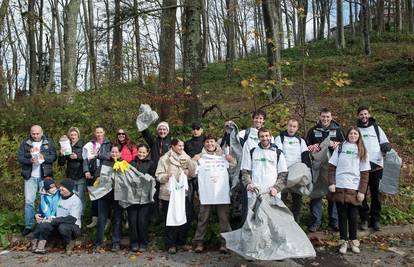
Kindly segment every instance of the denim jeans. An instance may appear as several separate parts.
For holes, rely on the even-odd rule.
[[[73,191],[77,194],[81,201],[82,205],[82,213],[83,215],[85,205],[85,201],[86,185],[86,180],[84,179],[80,179],[78,180],[74,180],[75,184]]]
[[[30,177],[29,179],[24,181],[24,185],[25,207],[25,228],[27,228],[31,229],[33,226],[35,222],[34,218],[35,214],[35,210],[34,205],[36,199],[37,193],[38,192],[43,188],[43,181],[41,177]]]
[[[310,203],[311,213],[311,226],[318,226],[318,227],[322,225],[322,217],[323,213],[322,206],[322,199],[324,198],[314,198],[316,199],[311,199]],[[330,226],[338,225],[338,215],[335,202],[328,201],[328,205],[329,225],[332,225]]]

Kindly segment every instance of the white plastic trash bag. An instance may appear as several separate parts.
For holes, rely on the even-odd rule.
[[[288,168],[288,173],[287,184],[285,188],[296,193],[307,195],[309,195],[312,190],[312,176],[310,168],[308,168],[306,164],[299,162],[292,165]]]
[[[137,116],[136,123],[137,127],[140,132],[146,129],[159,118],[157,113],[155,111],[151,110],[151,107],[147,104],[141,104],[139,110],[139,115]]]
[[[249,202],[249,207],[246,221],[242,227],[234,231],[220,234],[226,241],[226,247],[247,259],[266,260],[280,260],[288,258],[298,258],[315,257],[316,253],[310,241],[307,236],[295,221],[290,211],[279,198],[273,197],[268,193],[253,195]]]
[[[395,150],[391,149],[392,150],[386,153],[384,161],[383,174],[379,187],[380,192],[389,194],[394,195],[398,193],[399,180],[400,172],[402,161]]]

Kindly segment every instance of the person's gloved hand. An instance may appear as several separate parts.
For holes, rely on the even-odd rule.
[[[332,193],[336,191],[336,187],[335,184],[331,184],[333,185],[329,185],[328,190],[329,188],[329,192],[333,192]]]
[[[359,192],[357,194],[357,199],[360,203],[361,202],[364,200],[365,196],[363,193]]]

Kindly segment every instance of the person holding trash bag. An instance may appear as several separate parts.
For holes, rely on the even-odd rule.
[[[161,202],[161,208],[166,218],[166,243],[169,254],[175,254],[177,251],[177,246],[185,246],[186,244],[187,233],[189,228],[188,219],[190,210],[189,207],[189,201],[186,196],[188,188],[188,179],[195,176],[196,168],[196,162],[189,157],[184,151],[184,142],[178,139],[173,139],[171,142],[171,149],[160,158],[155,175],[160,184],[159,198]]]
[[[356,127],[351,127],[346,134],[346,141],[337,147],[329,161],[328,181],[329,187],[328,200],[335,201],[338,212],[340,239],[340,244],[339,253],[345,254],[349,244],[353,253],[360,253],[359,242],[357,239],[357,215],[358,209],[365,197],[368,181],[368,171],[370,170],[369,157],[366,149],[364,145],[360,131]]]

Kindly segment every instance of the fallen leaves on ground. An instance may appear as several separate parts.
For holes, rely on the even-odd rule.
[[[48,260],[50,259],[46,256],[38,256],[37,259],[38,262],[43,263],[50,261]]]

